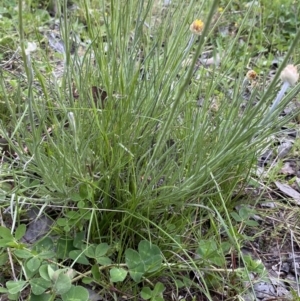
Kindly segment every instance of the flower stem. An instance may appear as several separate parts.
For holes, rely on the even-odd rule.
[[[195,35],[193,33],[189,41],[188,45],[184,51],[184,54],[186,54],[191,48],[195,39]]]
[[[282,86],[276,97],[276,98],[272,105],[263,121],[263,123],[265,123],[269,120],[273,113],[275,111],[287,90],[290,86],[290,83],[286,81],[284,81]]]
[[[277,95],[277,96],[269,111],[268,115],[271,115],[277,107],[279,103],[283,97],[285,93],[289,87],[290,86],[289,82],[283,82],[283,84],[281,88],[281,89]]]

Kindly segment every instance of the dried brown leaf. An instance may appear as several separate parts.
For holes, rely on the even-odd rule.
[[[277,181],[275,181],[275,184],[279,190],[288,196],[294,199],[299,206],[300,204],[300,193],[299,193],[294,189],[290,186],[286,184],[283,184]]]

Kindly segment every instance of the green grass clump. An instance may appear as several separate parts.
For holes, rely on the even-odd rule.
[[[247,238],[238,232],[237,221],[253,226],[247,214],[232,220],[230,214],[257,163],[257,156],[267,143],[266,138],[278,131],[287,118],[278,121],[276,112],[268,122],[263,122],[270,104],[276,95],[275,88],[277,78],[256,104],[256,89],[243,110],[242,85],[249,53],[237,58],[234,51],[244,51],[251,41],[251,31],[243,50],[238,42],[252,9],[250,5],[234,40],[215,37],[215,30],[222,18],[214,19],[217,5],[215,0],[209,9],[195,1],[164,6],[155,1],[123,1],[110,1],[98,9],[103,12],[101,21],[92,18],[89,1],[80,1],[80,17],[86,21],[85,39],[90,42],[84,54],[71,54],[70,34],[73,29],[66,12],[67,2],[62,6],[61,33],[65,42],[65,53],[59,57],[63,65],[62,76],[54,76],[50,71],[56,68],[50,59],[41,70],[35,55],[26,53],[26,44],[22,22],[22,6],[20,1],[19,24],[23,65],[26,82],[20,81],[14,94],[5,94],[6,82],[2,80],[1,100],[9,112],[9,119],[2,119],[1,134],[8,141],[11,151],[1,166],[2,181],[0,185],[4,207],[9,201],[16,211],[12,230],[17,229],[16,234],[4,232],[1,247],[8,246],[22,251],[14,253],[26,273],[18,281],[20,291],[30,283],[32,295],[60,295],[66,301],[77,289],[70,284],[82,280],[100,287],[103,294],[111,294],[115,299],[118,292],[153,300],[161,300],[165,288],[174,287],[192,291],[195,287],[210,300],[212,290],[222,292],[224,278],[230,282],[231,278],[247,279],[249,270],[262,271],[260,264],[248,258],[244,260],[245,268],[237,273],[227,270],[225,255],[235,249],[240,256],[240,247]],[[40,208],[40,215],[47,211],[52,217],[54,222],[45,239],[32,250],[19,241],[25,234],[20,218],[24,209],[32,206]],[[209,44],[213,47],[212,56],[221,56],[221,64],[194,69],[200,55]],[[188,53],[185,50],[191,38],[189,27],[193,20],[202,17],[206,25]],[[39,291],[32,280],[39,276],[46,290]],[[12,297],[16,294],[14,285],[9,282],[6,286]],[[66,272],[70,266],[78,272],[75,278]],[[237,294],[244,288],[232,284],[231,290]],[[188,278],[191,271],[198,275],[198,280]],[[65,287],[59,287],[56,280],[60,278]],[[283,101],[282,108],[289,100],[292,94]],[[137,286],[141,281],[144,285],[142,290]],[[75,263],[83,265],[77,270]],[[82,291],[81,300],[86,300]]]

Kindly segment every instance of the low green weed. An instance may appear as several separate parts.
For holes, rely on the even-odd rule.
[[[113,264],[108,255],[111,248],[107,243],[102,243],[97,245],[93,244],[88,245],[84,242],[82,233],[77,233],[74,239],[65,239],[61,237],[54,243],[52,239],[48,237],[41,240],[31,249],[27,248],[25,244],[19,242],[26,232],[26,226],[22,223],[16,230],[13,236],[8,228],[0,226],[0,249],[6,248],[10,248],[9,252],[18,260],[23,272],[25,280],[6,281],[5,288],[0,289],[1,293],[7,293],[10,300],[18,300],[23,290],[30,288],[31,300],[54,300],[56,296],[60,296],[64,300],[88,300],[89,296],[88,292],[84,287],[72,284],[75,276],[77,281],[82,278],[83,283],[103,283],[104,279],[102,273],[107,270],[110,276],[107,280],[111,283],[123,282],[128,274],[137,283],[141,282],[142,278],[150,275],[162,268],[162,257],[160,249],[156,246],[145,240],[140,241],[138,248],[138,252],[132,249],[128,248],[125,253],[125,265]],[[162,283],[157,283],[154,288],[153,292],[149,291],[149,287],[145,287],[141,293],[146,296],[146,292],[151,292],[150,297],[145,299],[158,300],[164,290]],[[87,273],[81,274],[75,271],[72,266],[77,263],[91,266],[91,270]],[[68,267],[58,263],[58,259],[63,260],[70,259],[74,262]]]

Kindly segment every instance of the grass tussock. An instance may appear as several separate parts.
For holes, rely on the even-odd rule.
[[[233,39],[216,39],[216,31],[224,20],[216,0],[210,5],[196,1],[183,2],[143,1],[105,1],[100,4],[101,18],[95,18],[93,2],[79,1],[78,15],[68,15],[67,1],[55,10],[64,44],[64,53],[47,55],[40,43],[34,53],[30,51],[24,25],[24,4],[20,0],[18,21],[21,51],[20,62],[23,75],[9,82],[6,72],[1,70],[1,135],[6,148],[1,161],[1,197],[3,208],[10,206],[13,218],[11,234],[22,225],[22,216],[32,207],[38,208],[38,217],[49,215],[52,223],[45,236],[51,239],[48,249],[56,253],[46,276],[38,269],[45,264],[42,257],[37,268],[27,275],[28,261],[19,262],[25,273],[17,278],[31,284],[31,296],[39,295],[30,279],[38,275],[50,282],[42,296],[64,296],[74,288],[62,290],[55,285],[53,278],[55,273],[65,282],[80,283],[84,279],[115,299],[120,292],[145,299],[161,300],[164,291],[176,287],[175,300],[183,290],[187,297],[198,290],[200,295],[212,301],[212,295],[224,295],[224,281],[229,284],[230,295],[242,295],[246,287],[240,283],[249,279],[250,269],[263,273],[261,265],[250,258],[241,254],[241,248],[247,237],[242,234],[231,214],[250,182],[260,154],[269,143],[267,138],[277,133],[290,117],[278,118],[279,112],[296,94],[296,87],[283,99],[278,108],[270,113],[269,108],[276,96],[279,74],[292,55],[298,39],[298,33],[273,81],[264,85],[263,89],[254,87],[248,100],[243,99],[246,66],[251,56],[247,51],[255,34],[249,27],[249,20],[258,13],[254,5],[248,5]],[[76,27],[75,18],[84,19],[86,44],[82,52],[78,46],[73,49]],[[200,17],[205,26],[198,35],[190,30],[191,23]],[[227,263],[227,254],[235,254],[240,261],[236,272]],[[71,267],[77,272],[76,278],[64,278],[61,270]],[[203,55],[208,49],[213,65],[203,64]],[[20,250],[32,250],[16,238],[15,242]],[[244,209],[242,221],[249,221],[251,213]],[[12,255],[16,258],[26,258],[23,251]],[[7,232],[2,239],[14,239]],[[36,254],[43,253],[38,244]],[[6,271],[2,281],[10,278]],[[249,34],[247,38],[242,33],[247,30]],[[0,242],[0,247],[11,247]],[[223,12],[230,9],[231,1]]]

